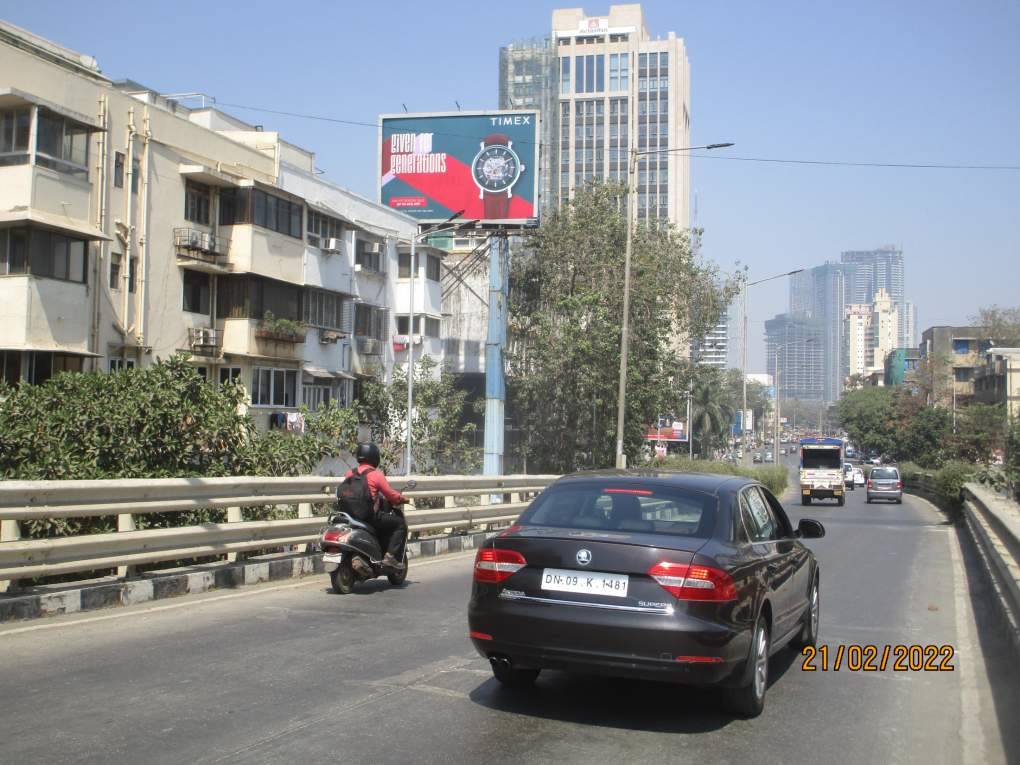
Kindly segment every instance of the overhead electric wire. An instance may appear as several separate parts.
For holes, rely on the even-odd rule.
[[[1020,165],[975,165],[940,163],[907,163],[830,160],[816,160],[758,157],[739,157],[720,154],[687,154],[690,158],[777,164],[855,167],[913,169],[968,170],[1020,171]],[[213,105],[261,112],[295,118],[312,120],[352,126],[379,129],[379,122],[371,122],[282,110],[250,105],[217,101]],[[434,135],[443,135],[461,138],[476,136],[466,134],[432,131]],[[548,144],[519,140],[518,144],[533,144],[547,148],[556,148]]]

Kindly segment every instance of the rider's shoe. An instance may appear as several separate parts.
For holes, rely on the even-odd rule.
[[[356,574],[362,577],[367,578],[374,576],[374,572],[369,564],[359,557],[355,556],[352,561],[352,567]]]
[[[383,568],[399,572],[404,570],[405,566],[403,562],[399,561],[389,553],[385,553],[382,563]]]

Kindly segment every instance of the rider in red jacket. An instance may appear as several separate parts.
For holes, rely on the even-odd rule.
[[[377,512],[371,517],[358,519],[373,526],[386,550],[383,560],[383,566],[400,571],[404,566],[402,553],[407,535],[407,526],[402,514]],[[358,462],[357,473],[361,475],[367,474],[365,478],[372,500],[375,500],[380,493],[391,506],[397,506],[405,503],[406,499],[397,491],[391,487],[384,474],[378,467],[381,455],[377,446],[373,443],[362,443],[357,446],[355,456]],[[348,470],[345,477],[353,476],[354,470]]]

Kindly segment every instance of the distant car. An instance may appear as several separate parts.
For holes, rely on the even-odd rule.
[[[774,461],[773,453],[770,451],[765,453],[764,460],[765,463],[773,463]]]
[[[485,542],[477,552],[468,611],[469,636],[477,652],[489,661],[495,678],[506,687],[530,687],[543,668],[722,688],[731,707],[742,716],[754,717],[762,712],[770,679],[769,658],[788,642],[799,649],[816,643],[819,623],[819,563],[802,540],[824,536],[823,525],[805,518],[794,528],[778,500],[760,483],[740,477],[659,472],[628,474],[606,471],[561,477],[538,496],[511,527]]]
[[[871,465],[873,465],[878,466],[882,464],[882,460],[881,457],[874,457],[869,460],[869,461]]]
[[[854,474],[855,466],[851,463],[844,463],[844,486],[854,491],[855,485]]]
[[[763,455],[760,453],[756,453],[753,457],[753,462],[756,463],[762,463],[763,461]]]
[[[883,466],[881,467],[874,467],[871,471],[867,481],[867,502],[871,503],[874,499],[881,499],[893,501],[898,504],[902,503],[902,492],[903,484],[897,467]]]
[[[855,486],[864,486],[866,483],[866,479],[863,470],[860,466],[854,466],[853,473]]]

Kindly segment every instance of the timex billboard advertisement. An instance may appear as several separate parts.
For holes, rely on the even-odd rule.
[[[538,218],[538,113],[533,111],[495,111],[491,112],[459,112],[439,114],[385,115],[381,116],[380,202],[410,215],[422,222],[444,221],[461,209],[463,219],[493,222],[524,223]]]

